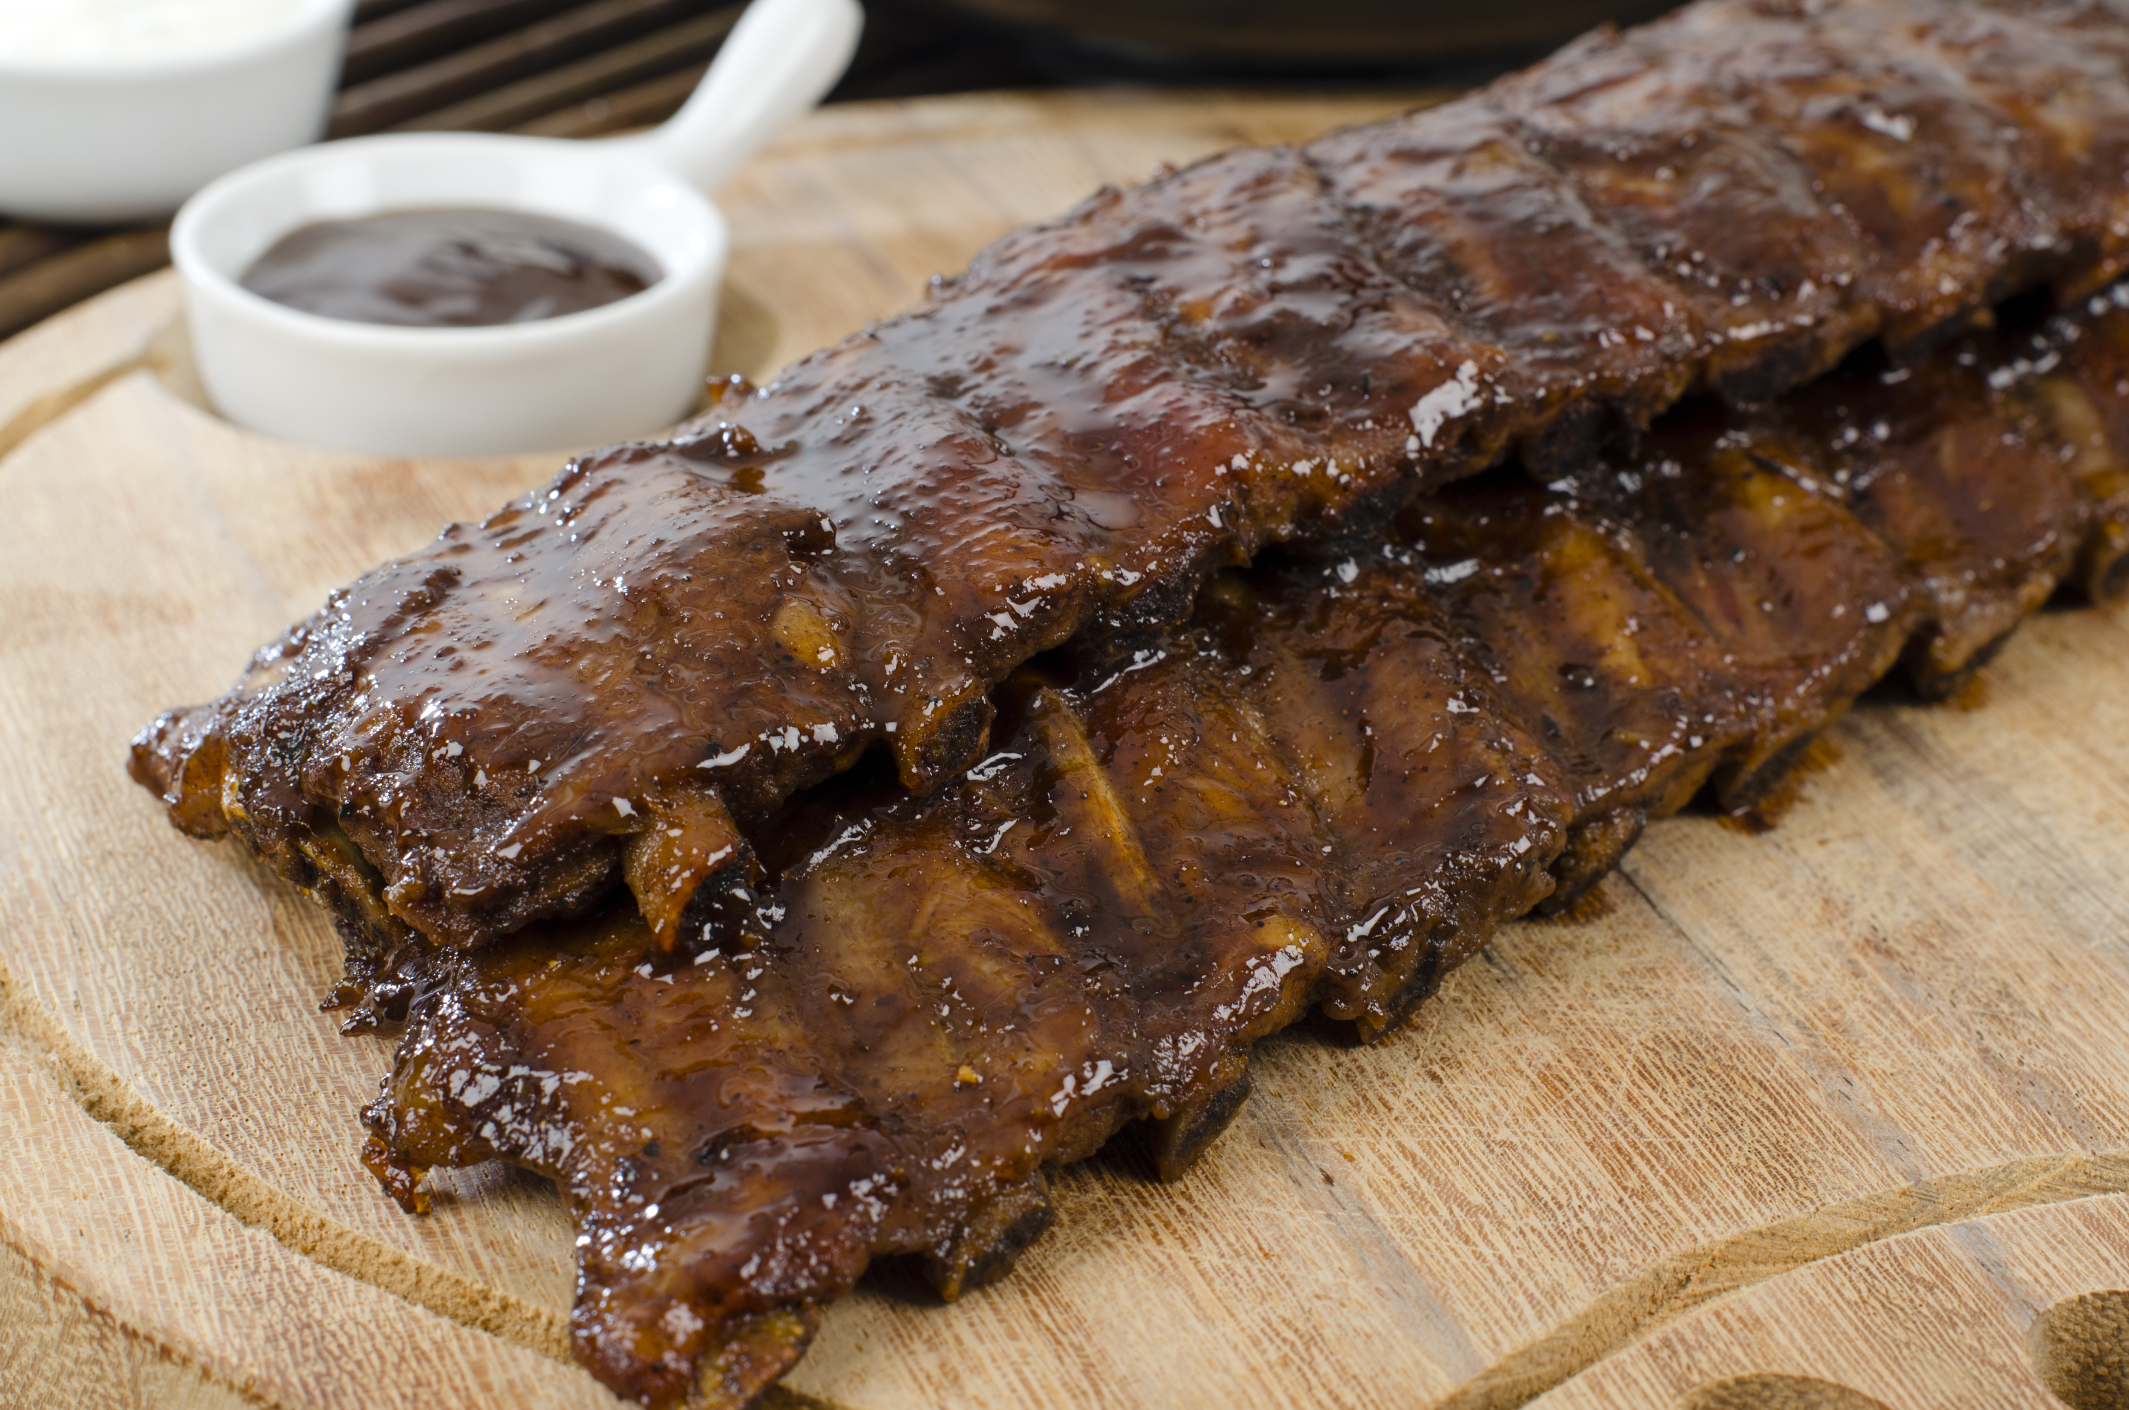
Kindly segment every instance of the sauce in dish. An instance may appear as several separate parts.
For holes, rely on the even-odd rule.
[[[345,321],[406,326],[459,327],[532,322],[595,308],[638,293],[662,277],[658,264],[635,244],[611,232],[544,215],[516,211],[434,209],[398,212],[305,226],[284,237],[252,264],[240,281],[246,289],[289,307]]]

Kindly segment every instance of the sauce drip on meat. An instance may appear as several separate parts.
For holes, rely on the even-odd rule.
[[[537,213],[495,209],[429,209],[310,224],[281,238],[252,264],[240,281],[247,290],[292,308],[343,321],[417,327],[467,327],[534,322],[595,308],[639,293],[661,277],[657,263],[633,243],[609,231]]]

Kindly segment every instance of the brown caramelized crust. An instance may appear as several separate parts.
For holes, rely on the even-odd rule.
[[[2038,436],[2073,473],[2089,505],[2089,526],[2073,572],[2072,582],[2090,602],[2112,601],[2129,592],[2129,461],[2116,449],[2129,443],[2129,320],[2121,314],[2129,305],[2129,290],[2119,287],[2091,297],[2081,317],[2057,317],[2040,333],[2023,341],[2009,367],[1997,369],[1995,380],[2014,375],[2013,393],[2022,392],[2039,423]]]
[[[1928,608],[1929,630],[1910,647],[1910,680],[1926,697],[1949,697],[2025,615],[2039,607],[2068,574],[2085,537],[2090,505],[2084,488],[2024,407],[1996,394],[1969,347],[1956,356],[1934,358],[1912,372],[1864,370],[1826,379],[1793,398],[1788,409],[1807,440],[1830,450],[1823,494],[1841,499],[1915,570]]]
[[[369,1113],[368,1163],[411,1208],[425,1168],[503,1157],[556,1178],[580,1225],[577,1354],[618,1392],[668,1405],[699,1383],[715,1404],[740,1404],[800,1354],[820,1311],[880,1255],[912,1255],[945,1297],[1002,1274],[1050,1221],[1043,1174],[1137,1123],[1163,1176],[1179,1176],[1247,1099],[1251,1044],[1314,1007],[1370,1038],[1392,1029],[1509,918],[1571,901],[1618,861],[1646,823],[1699,797],[1749,807],[1787,773],[1811,738],[1899,662],[1925,692],[1972,669],[1999,633],[2070,573],[2118,576],[2129,432],[2116,384],[2129,376],[2129,315],[2111,293],[2031,331],[1965,336],[1904,371],[1864,358],[1780,405],[1742,413],[1703,399],[1549,481],[1507,471],[1456,484],[1409,505],[1384,541],[1216,575],[1188,625],[1112,657],[1053,655],[996,691],[991,751],[959,780],[921,799],[865,768],[815,792],[757,836],[769,881],[743,926],[683,933],[670,948],[626,905],[467,953],[421,949],[394,982],[421,987],[395,1070]]]
[[[1414,489],[1435,489],[1515,452],[1547,475],[1573,471],[1620,426],[1641,426],[1694,387],[1754,402],[1817,375],[1875,336],[1901,368],[2012,290],[2043,285],[2081,297],[2119,272],[2129,242],[2127,26],[2113,11],[2054,0],[1852,0],[1836,4],[1704,0],[1638,31],[1601,33],[1464,101],[1290,148],[1233,151],[998,241],[925,306],[794,365],[765,389],[731,385],[714,413],[674,441],[587,456],[549,487],[360,580],[262,654],[228,696],[160,720],[135,743],[134,770],[189,832],[234,833],[297,883],[339,895],[373,873],[381,904],[340,908],[380,952],[419,937],[462,947],[591,907],[625,883],[662,941],[744,909],[757,866],[745,834],[787,799],[886,742],[908,787],[933,789],[985,752],[997,684],[1041,651],[1179,623],[1208,575],[1280,541],[1373,542]],[[1907,553],[1934,531],[1920,468],[1864,466],[1852,509]],[[1972,637],[2007,625],[1952,601],[1971,564],[1946,562],[1928,578],[1944,649],[1924,648],[1927,679],[1944,683]],[[1552,544],[1601,576],[1604,530]],[[1726,687],[1726,731],[1758,709],[1742,676]]]

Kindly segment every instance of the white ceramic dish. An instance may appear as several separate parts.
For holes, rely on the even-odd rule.
[[[687,415],[703,385],[728,243],[726,225],[707,195],[776,131],[817,103],[849,63],[863,19],[856,0],[756,0],[683,110],[660,129],[639,138],[584,142],[470,134],[407,134],[342,141],[274,157],[214,182],[184,206],[171,232],[197,364],[210,400],[230,420],[270,436],[380,454],[481,455],[571,447],[649,434]],[[643,292],[601,307],[538,322],[470,328],[414,328],[353,323],[302,312],[254,295],[237,282],[252,262],[285,234],[319,221],[438,206],[532,211],[609,229],[640,246],[660,264],[662,277]]]
[[[316,141],[325,128],[354,0],[305,0],[286,23],[222,45],[161,57],[121,54],[103,58],[0,57],[0,213],[28,219],[68,222],[113,222],[167,214],[209,181],[257,159]]]

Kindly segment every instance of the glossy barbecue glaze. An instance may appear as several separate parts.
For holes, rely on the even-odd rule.
[[[469,327],[539,321],[599,307],[642,291],[661,277],[659,267],[645,252],[615,233],[532,212],[478,208],[410,210],[306,225],[284,236],[248,267],[239,283],[256,294],[302,311],[353,322],[422,327]]]
[[[396,1068],[372,1110],[368,1163],[413,1208],[423,1168],[505,1157],[557,1178],[581,1226],[577,1353],[617,1391],[667,1405],[701,1377],[714,1403],[742,1403],[799,1354],[822,1308],[881,1254],[916,1254],[944,1296],[1001,1274],[1050,1220],[1041,1169],[1088,1155],[1127,1122],[1142,1122],[1163,1175],[1180,1174],[1247,1096],[1249,1045],[1315,1007],[1371,1038],[1400,1021],[1509,917],[1570,901],[1616,862],[1644,825],[1704,791],[1731,808],[1763,797],[1817,732],[1905,656],[1910,681],[1952,689],[2016,620],[2070,575],[2090,587],[2118,578],[2129,509],[2129,315],[2111,294],[2029,333],[1963,337],[1911,370],[1864,358],[1773,408],[1741,414],[1702,400],[1549,484],[1511,470],[1416,501],[1384,542],[1215,577],[1188,626],[1110,659],[1051,656],[998,691],[992,752],[953,786],[913,799],[875,768],[815,792],[761,837],[772,885],[742,927],[683,935],[671,950],[627,907],[470,953],[402,952],[356,1015],[367,1023],[419,990]]]
[[[758,870],[745,831],[882,740],[911,788],[932,789],[985,753],[996,685],[1041,651],[1179,622],[1207,575],[1280,541],[1372,541],[1405,500],[1515,453],[1547,475],[1576,471],[1616,423],[1641,423],[1696,386],[1752,401],[1816,375],[1879,335],[1901,365],[2012,289],[2045,284],[2068,297],[2111,280],[2129,247],[2127,26],[2109,10],[2067,3],[1864,0],[1832,5],[1707,0],[1651,27],[1595,37],[1468,100],[1295,148],[1234,151],[1001,240],[925,306],[795,365],[765,389],[729,386],[717,411],[673,444],[602,451],[484,524],[456,526],[422,555],[376,570],[267,650],[222,701],[164,716],[136,744],[135,771],[194,833],[235,832],[283,874],[318,893],[376,946],[490,941],[535,919],[584,912],[625,881],[664,944],[697,923],[743,912]],[[1888,491],[1864,504],[1896,543],[1912,527]],[[1946,661],[1996,621],[1946,619]],[[1973,565],[1947,565],[1927,589],[1940,600]]]

